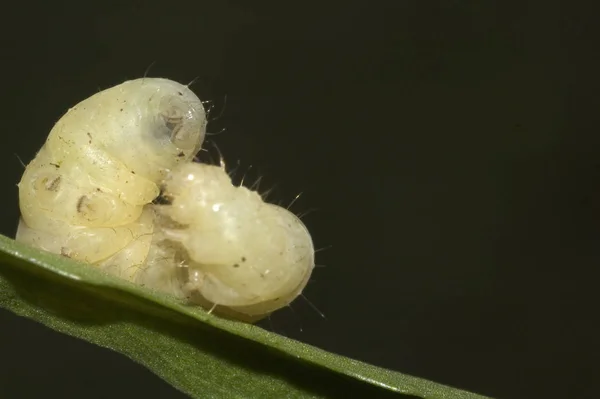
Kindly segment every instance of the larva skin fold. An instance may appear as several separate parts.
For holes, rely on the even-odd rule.
[[[155,237],[162,242],[163,252],[156,256],[159,268],[170,246],[172,252],[184,254],[186,266],[184,284],[179,287],[180,294],[201,304],[207,302],[225,306],[235,311],[252,316],[266,314],[288,304],[299,295],[309,279],[314,266],[314,250],[311,236],[302,222],[292,213],[281,207],[263,202],[259,194],[244,187],[234,186],[223,167],[188,162],[172,172],[163,183],[164,197],[170,205],[157,206],[158,217],[156,224],[160,231]],[[144,273],[143,277],[148,285],[155,286],[160,283],[152,280],[154,273]],[[147,265],[149,269],[156,267],[150,256]]]
[[[143,208],[158,195],[160,182],[171,168],[194,157],[204,139],[206,122],[203,105],[193,92],[181,84],[164,79],[138,79],[124,83],[100,92],[74,106],[53,127],[44,145],[35,158],[27,167],[19,185],[20,206],[22,218],[17,234],[17,240],[26,242],[46,250],[91,263],[104,264],[108,267],[116,267],[109,258],[122,250],[129,264],[120,263],[118,273],[133,273],[136,265],[143,263],[149,248],[152,229],[152,215]]]
[[[188,87],[167,79],[144,78],[129,81],[97,93],[70,109],[53,127],[44,145],[26,169],[19,184],[21,217],[16,239],[42,249],[89,263],[128,280],[178,297],[191,303],[214,309],[218,313],[245,320],[254,320],[288,304],[299,295],[310,277],[314,264],[314,250],[310,235],[300,220],[286,209],[265,203],[256,192],[233,185],[224,168],[192,162],[205,137],[206,115],[201,101]]]

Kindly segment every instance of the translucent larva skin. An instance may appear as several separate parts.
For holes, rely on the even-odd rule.
[[[224,168],[191,162],[205,138],[206,117],[202,102],[185,86],[166,79],[145,78],[126,82],[98,93],[71,108],[56,124],[36,157],[27,167],[19,184],[21,217],[16,239],[45,250],[87,262],[128,280],[210,309],[217,305],[216,313],[247,321],[254,321],[288,304],[298,296],[306,285],[314,266],[314,251],[310,235],[300,220],[287,210],[264,202],[257,192],[233,185]]]
[[[103,264],[112,268],[109,258],[122,250],[130,265],[143,263],[148,253],[153,225],[153,212],[143,208],[158,195],[160,182],[173,167],[189,161],[199,150],[205,135],[206,120],[204,107],[194,93],[185,86],[166,79],[145,78],[125,82],[98,93],[74,106],[57,122],[40,151],[26,169],[18,186],[22,218],[17,233],[17,240],[29,243],[46,250],[91,263]]]
[[[286,305],[296,298],[305,286],[314,266],[314,250],[311,237],[303,223],[293,214],[284,208],[263,202],[259,194],[244,187],[234,186],[223,167],[195,163],[188,163],[174,170],[163,183],[164,197],[169,204],[157,206],[156,230],[160,231],[155,238],[161,241],[162,250],[155,255],[156,263],[149,259],[146,265],[146,272],[140,275],[141,282],[150,286],[169,284],[168,290],[175,291],[193,301],[220,305],[248,315],[266,314]],[[169,250],[175,263],[178,257],[181,261],[178,267],[174,268],[170,277],[166,279],[164,260]]]

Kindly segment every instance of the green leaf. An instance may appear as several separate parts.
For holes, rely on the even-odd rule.
[[[93,267],[26,246],[0,235],[0,306],[20,315],[33,319],[53,329],[119,352],[142,364],[178,389],[195,398],[320,398],[344,396],[363,397],[400,397],[404,394],[425,398],[464,399],[485,398],[478,395],[352,360],[266,331],[254,325],[222,319],[198,308],[187,306],[170,297],[143,288],[104,273]]]

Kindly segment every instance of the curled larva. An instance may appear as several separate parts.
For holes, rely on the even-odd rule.
[[[91,263],[104,263],[115,254],[121,252],[118,264],[123,274],[131,271],[130,265],[142,264],[148,252],[153,228],[153,214],[144,207],[158,195],[160,182],[172,168],[193,158],[199,149],[204,138],[206,122],[204,107],[195,94],[185,86],[169,80],[145,78],[126,82],[98,93],[74,106],[55,124],[44,145],[26,169],[19,184],[19,197],[22,216],[16,239],[49,251]]]
[[[126,82],[98,93],[71,108],[56,124],[33,161],[27,166],[19,185],[21,216],[16,239],[39,248],[89,263],[135,283],[159,290],[211,309],[219,305],[221,313],[244,319],[255,319],[286,305],[298,296],[308,281],[314,265],[314,251],[310,235],[302,222],[286,209],[265,203],[256,192],[233,185],[224,168],[191,162],[205,138],[206,116],[202,103],[188,87],[166,79],[144,78]]]
[[[292,213],[281,207],[263,202],[259,194],[242,186],[234,186],[223,167],[194,163],[189,163],[177,168],[163,181],[163,205],[156,205],[157,215],[155,241],[160,250],[149,256],[146,264],[148,273],[140,274],[140,282],[155,287],[167,283],[170,291],[174,291],[194,302],[218,304],[247,315],[260,315],[269,313],[289,303],[298,296],[307,283],[314,266],[314,250],[311,237],[303,223]],[[168,269],[164,263],[177,264],[178,259],[182,267]],[[164,270],[171,270],[171,277],[165,278]]]

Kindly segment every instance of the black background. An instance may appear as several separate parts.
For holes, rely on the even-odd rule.
[[[598,379],[596,271],[600,263],[600,146],[596,74],[598,46],[592,41],[593,9],[576,8],[567,2],[397,1],[264,2],[199,0],[171,2],[87,2],[3,5],[1,87],[3,124],[1,233],[13,237],[18,219],[17,183],[23,170],[15,154],[27,163],[36,154],[52,125],[68,108],[97,91],[145,74],[187,82],[197,78],[192,88],[201,98],[214,101],[210,132],[226,131],[211,137],[231,166],[239,163],[251,181],[262,175],[261,191],[276,186],[271,199],[285,203],[304,192],[292,209],[298,213],[318,208],[304,218],[319,249],[318,268],[304,294],[327,316],[324,320],[302,299],[263,322],[265,328],[343,355],[484,394],[505,398],[590,398]],[[54,332],[0,310],[0,398],[41,397],[181,398],[185,397],[145,369],[119,355]]]

